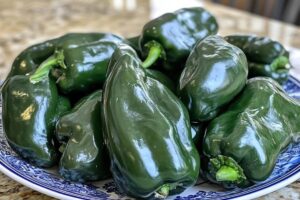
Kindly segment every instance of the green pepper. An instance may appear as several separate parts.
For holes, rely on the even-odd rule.
[[[62,93],[67,94],[89,93],[89,92],[101,87],[105,79],[106,71],[109,60],[111,56],[118,44],[124,40],[112,34],[104,34],[100,33],[90,34],[92,33],[84,35],[82,34],[71,34],[61,37],[59,42],[56,47],[56,51],[48,58],[43,62],[43,66],[40,66],[41,70],[36,72],[33,76],[37,77],[35,81],[39,81],[39,77],[43,75],[43,69],[48,70],[48,68],[53,68],[59,65],[61,68],[53,70],[52,74],[57,78],[57,83],[59,88]]]
[[[58,154],[54,146],[53,140],[54,140],[53,132],[54,128],[54,122],[57,117],[56,113],[58,105],[58,94],[55,82],[47,78],[44,79],[35,85],[30,82],[29,76],[21,75],[15,75],[17,76],[10,77],[4,84],[1,91],[3,107],[2,114],[4,132],[8,142],[10,145],[19,155],[33,164],[40,167],[50,167],[57,163]]]
[[[159,81],[160,82],[173,92],[175,93],[176,92],[176,88],[174,82],[167,76],[163,73],[157,70],[150,69],[146,69],[147,76],[148,76]]]
[[[140,54],[139,41],[140,36],[138,35],[139,36],[130,37],[132,38],[127,38],[128,44],[130,46],[136,51],[138,55]]]
[[[101,119],[101,115],[100,115],[102,107],[101,101],[102,95],[102,91],[97,91],[82,99],[71,111],[64,114],[57,123],[56,128],[56,137],[61,144],[60,149],[62,156],[59,163],[59,173],[67,180],[82,182],[100,180],[110,177],[108,156],[107,154],[102,132]]]
[[[224,38],[228,41],[228,42],[240,48],[244,52],[247,57],[249,68],[249,78],[259,76],[265,76],[270,77],[282,84],[288,79],[290,66],[289,58],[289,54],[287,50],[278,42],[266,37],[260,37],[249,35],[231,35]]]
[[[162,65],[166,70],[179,69],[183,68],[186,60],[191,50],[197,41],[201,40],[210,35],[218,33],[218,25],[214,16],[204,9],[199,7],[193,8],[184,8],[171,13],[167,13],[159,17],[152,20],[144,25],[140,39],[140,48],[144,57],[147,57],[142,65],[146,68],[152,65],[158,60],[162,60]]]
[[[56,38],[52,40],[49,40],[29,47],[20,53],[15,59],[12,65],[10,72],[7,77],[7,78],[11,77],[15,75],[24,75],[31,72],[38,67],[38,65],[51,55],[52,55],[55,49]]]
[[[249,79],[244,90],[231,104],[228,108],[228,110],[210,122],[204,138],[203,149],[205,155],[209,158],[208,167],[208,172],[211,179],[227,187],[234,186],[244,186],[252,183],[266,180],[269,176],[274,168],[278,156],[291,142],[299,137],[300,127],[298,120],[300,116],[300,103],[286,94],[277,82],[268,77],[258,77]]]
[[[63,114],[71,109],[71,107],[72,107],[69,99],[63,96],[59,95],[58,98],[58,103],[55,114],[54,123],[56,123]]]
[[[120,45],[113,55],[108,69],[109,73],[105,83],[103,94],[103,108],[102,117],[105,129],[104,133],[111,161],[111,170],[115,181],[119,189],[129,195],[140,198],[158,197],[163,198],[170,194],[179,192],[192,185],[196,182],[199,172],[199,156],[191,137],[191,129],[187,110],[178,98],[165,86],[158,81],[148,76],[141,64],[133,49],[126,45]]]
[[[219,36],[210,36],[196,44],[187,60],[185,68],[181,75],[179,83],[179,95],[181,99],[187,107],[189,111],[191,119],[194,121],[206,121],[215,117],[221,109],[235,97],[242,89],[246,83],[248,71],[247,62],[245,54],[238,48],[228,43]]]
[[[160,71],[152,69],[145,69],[148,76],[152,78],[157,80],[163,84],[167,87],[173,92],[177,91],[173,80],[170,79],[170,78]],[[115,56],[110,59],[110,66],[114,66],[115,63],[118,62],[118,58],[123,55],[121,54],[117,56],[116,54],[118,53],[122,53],[123,52],[119,51],[115,53]],[[137,51],[127,51],[134,57],[138,57],[138,54],[135,52]],[[110,72],[111,69],[110,69],[109,67],[106,74],[106,79]],[[128,46],[130,46],[134,49],[131,45]]]
[[[110,34],[96,33],[69,33],[64,35],[57,38],[45,41],[41,43],[36,44],[29,47],[20,53],[13,62],[11,70],[8,76],[9,77],[16,75],[23,75],[31,72],[37,68],[41,63],[55,52],[55,49],[60,48],[66,49],[73,48],[78,46],[96,41],[105,39],[110,40],[114,39],[116,37]]]

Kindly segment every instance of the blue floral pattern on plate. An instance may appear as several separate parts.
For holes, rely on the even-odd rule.
[[[47,190],[51,193],[56,193],[68,197],[72,197],[82,199],[129,199],[126,196],[117,190],[116,186],[112,180],[84,184],[71,182],[62,179],[57,173],[55,168],[48,170],[37,168],[29,164],[14,153],[7,143],[1,125],[0,130],[0,165],[9,171],[25,181],[34,184]],[[188,189],[180,195],[171,196],[170,199],[182,200],[199,199],[229,199],[236,198],[255,193],[267,188],[272,187],[300,173],[300,143],[298,144],[290,145],[285,152],[280,155],[275,168],[271,176],[265,181],[244,189],[237,188],[237,189],[226,191],[218,186],[203,180],[199,180],[195,186]],[[291,76],[288,81],[284,86],[285,91],[291,96],[300,100],[300,82]],[[2,111],[2,107],[0,107],[0,113]]]

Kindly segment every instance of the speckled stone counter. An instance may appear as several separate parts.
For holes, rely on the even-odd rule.
[[[286,46],[294,48],[292,52],[292,59],[294,67],[300,69],[300,57],[297,48],[300,48],[300,28],[256,16],[243,12],[209,3],[205,1],[189,0],[163,0],[87,0],[83,1],[77,0],[36,0],[16,1],[0,0],[0,80],[4,79],[9,71],[13,59],[25,48],[32,44],[43,41],[50,38],[56,37],[68,32],[113,32],[127,37],[139,34],[144,23],[151,18],[155,17],[165,12],[175,10],[180,7],[199,6],[204,6],[216,16],[220,25],[220,34],[224,35],[232,33],[252,33],[260,35],[266,35],[280,41]],[[0,172],[0,200],[9,199],[34,199],[47,200],[52,198],[30,189],[14,181]],[[265,200],[269,199],[276,200],[282,199],[289,200],[300,199],[300,182],[298,181],[282,189],[259,198]]]

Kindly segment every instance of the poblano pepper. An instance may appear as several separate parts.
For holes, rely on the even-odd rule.
[[[132,38],[127,38],[128,44],[130,46],[135,50],[138,55],[140,55],[141,51],[140,53],[139,42],[140,36],[138,35],[139,36],[131,37]]]
[[[53,54],[57,48],[61,48],[66,49],[77,47],[77,46],[89,43],[103,39],[103,33],[69,33],[60,37],[42,42],[31,46],[27,48],[18,55],[13,62],[11,70],[8,76],[9,77],[16,75],[24,75],[33,71],[45,60]],[[106,39],[113,39],[115,36],[108,34]]]
[[[179,69],[184,67],[184,64],[191,50],[197,41],[201,40],[210,35],[218,33],[218,25],[215,17],[203,8],[199,7],[195,7],[193,8],[184,8],[171,13],[167,13],[159,17],[152,20],[144,25],[140,39],[140,48],[144,57],[147,57],[143,63],[143,66],[147,68],[153,64],[158,60],[162,61],[160,64],[167,70]]]
[[[56,164],[58,157],[58,152],[56,151],[55,144],[54,129],[55,123],[59,116],[70,108],[70,102],[65,98],[59,96],[54,80],[51,80],[48,76],[44,76],[43,80],[36,84],[31,83],[29,75],[15,75],[7,79],[1,89],[3,104],[2,116],[4,132],[8,142],[10,145],[19,155],[33,164],[40,167],[50,167]]]
[[[43,75],[43,70],[48,70],[48,68],[53,68],[60,65],[60,69],[53,69],[53,74],[57,79],[57,83],[60,90],[63,94],[81,93],[87,93],[101,87],[105,79],[106,71],[109,60],[111,56],[118,44],[124,41],[124,40],[112,34],[90,33],[85,35],[81,34],[62,37],[57,45],[54,53],[42,63],[44,64],[40,66],[41,69],[34,74],[34,81],[40,81],[39,77]]]
[[[163,84],[167,87],[173,92],[175,92],[176,88],[173,80],[170,79],[170,78],[160,71],[152,69],[145,69],[146,74],[150,77],[157,80]],[[115,63],[118,62],[118,58],[123,55],[122,52],[119,51],[115,53],[115,56],[110,59],[110,66],[114,66]],[[138,53],[137,55],[136,51],[130,51],[127,53],[129,53],[134,57],[138,57]],[[107,71],[106,78],[109,74],[111,69],[108,69]],[[117,53],[121,53],[120,55],[116,56]],[[132,46],[131,47],[134,49]]]
[[[248,72],[247,60],[245,54],[238,48],[228,43],[219,36],[210,36],[196,44],[187,60],[185,68],[181,75],[179,83],[179,95],[181,99],[187,107],[189,111],[191,119],[194,121],[206,121],[215,117],[223,106],[230,102],[242,89],[246,83]]]
[[[15,75],[24,75],[31,72],[36,69],[39,65],[41,63],[51,55],[52,55],[55,49],[56,38],[55,40],[50,40],[31,46],[27,48],[18,55],[15,59],[13,63],[10,71],[7,77],[7,79]]]
[[[105,139],[109,152],[111,160],[111,169],[115,181],[119,189],[130,195],[140,198],[158,197],[163,198],[173,193],[179,192],[194,184],[198,178],[199,168],[199,156],[191,137],[191,130],[188,113],[186,109],[179,99],[166,87],[158,81],[148,76],[147,75],[133,49],[125,45],[121,45],[114,53],[108,69],[109,74],[104,87],[103,96],[103,117],[105,129]]]
[[[249,77],[264,76],[270,77],[282,84],[288,79],[290,66],[289,58],[289,54],[287,50],[278,42],[266,37],[261,37],[249,35],[231,35],[224,38],[228,41],[228,42],[240,48],[246,55],[248,60],[249,70]]]
[[[274,168],[278,155],[295,139],[299,138],[300,126],[298,121],[300,116],[300,103],[286,94],[277,82],[270,78],[260,77],[249,79],[243,92],[232,102],[227,111],[211,121],[207,129],[204,139],[203,150],[205,155],[210,159],[208,163],[208,170],[209,178],[227,187],[237,186],[241,187],[251,183],[262,181],[268,178]]]
[[[174,82],[167,76],[163,73],[157,70],[150,69],[146,69],[146,72],[147,76],[148,76],[159,81],[160,82],[173,92],[175,93],[176,92],[176,88]]]
[[[56,136],[59,142],[61,143],[60,150],[62,154],[59,164],[59,173],[67,180],[82,182],[100,180],[110,177],[109,166],[109,161],[104,142],[101,121],[101,114],[102,105],[101,101],[102,95],[102,91],[97,91],[82,99],[71,111],[66,113],[61,117],[56,126]]]

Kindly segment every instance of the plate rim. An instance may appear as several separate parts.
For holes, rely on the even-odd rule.
[[[74,200],[83,199],[85,198],[80,198],[76,197],[71,194],[65,194],[59,191],[53,190],[51,188],[47,188],[41,185],[30,180],[18,173],[14,170],[10,168],[0,159],[0,171],[7,176],[17,182],[27,187],[46,195],[59,199]],[[264,187],[258,190],[253,188],[254,191],[245,190],[246,194],[241,196],[235,197],[230,197],[227,199],[238,200],[247,200],[257,198],[270,193],[278,190],[300,179],[300,163],[298,166],[291,170],[289,176],[280,177],[274,180],[275,183],[270,182],[270,185],[262,186]],[[290,78],[296,85],[300,87],[300,80],[296,78],[295,74],[290,74]]]

